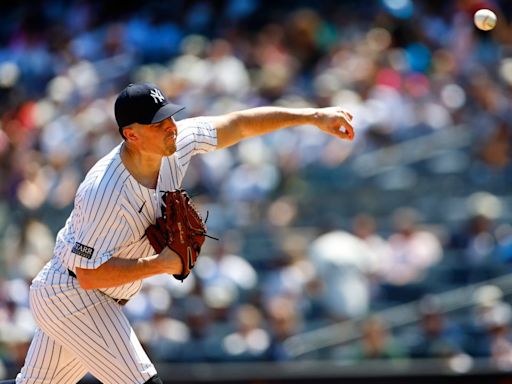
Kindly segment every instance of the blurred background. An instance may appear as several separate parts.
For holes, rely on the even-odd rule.
[[[311,127],[296,127],[246,141],[230,149],[194,157],[184,184],[204,213],[209,212],[208,230],[221,241],[208,240],[193,274],[182,284],[164,275],[148,279],[139,295],[124,308],[136,332],[166,382],[303,382],[348,380],[352,382],[462,382],[511,383],[512,359],[511,307],[512,279],[512,108],[512,2],[465,0],[276,1],[258,0],[131,1],[43,0],[27,2],[5,1],[0,4],[0,364],[0,378],[13,377],[21,367],[35,327],[28,308],[28,289],[32,278],[51,257],[56,234],[71,211],[75,191],[89,168],[120,141],[113,114],[113,102],[118,92],[130,82],[155,81],[172,101],[188,107],[177,119],[265,105],[300,107],[341,105],[355,115],[356,141],[339,142]],[[471,20],[478,8],[491,8],[498,16],[497,28],[489,32],[478,31]]]

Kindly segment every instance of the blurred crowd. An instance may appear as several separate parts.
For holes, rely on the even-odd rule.
[[[291,360],[285,341],[292,335],[343,320],[364,318],[384,307],[418,299],[420,321],[395,339],[378,314],[363,321],[361,345],[333,350],[328,357],[340,359],[457,356],[492,357],[499,368],[512,369],[511,313],[506,293],[490,285],[464,320],[446,319],[441,307],[429,298],[430,288],[447,289],[477,282],[508,272],[512,254],[512,231],[510,206],[512,110],[512,3],[505,1],[456,0],[451,2],[402,0],[273,2],[262,0],[184,1],[127,1],[115,9],[93,0],[44,0],[13,6],[1,5],[3,19],[0,28],[0,332],[0,379],[3,367],[15,370],[21,365],[34,329],[27,298],[30,281],[51,256],[54,238],[72,208],[75,191],[88,169],[120,141],[113,114],[113,103],[118,91],[131,81],[156,82],[172,101],[187,106],[181,117],[218,114],[259,105],[304,106],[342,105],[353,113],[357,132],[355,143],[338,142],[311,127],[297,127],[250,140],[229,149],[194,158],[184,184],[202,209],[210,212],[209,230],[222,240],[208,241],[193,273],[182,285],[164,276],[149,278],[140,294],[126,305],[126,312],[143,344],[155,361]],[[389,172],[375,178],[357,174],[353,159],[415,142],[412,153],[425,153],[429,163],[391,164]],[[471,14],[481,6],[493,9],[498,14],[498,27],[486,33],[474,29]],[[440,154],[417,140],[450,131],[460,137]],[[444,280],[430,272],[441,266],[453,274]],[[424,179],[430,188],[418,189]],[[389,150],[387,161],[398,156]]]

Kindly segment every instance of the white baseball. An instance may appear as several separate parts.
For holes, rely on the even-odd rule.
[[[492,11],[488,9],[481,9],[474,13],[474,23],[478,29],[485,31],[492,30],[496,26],[497,20],[496,14]]]

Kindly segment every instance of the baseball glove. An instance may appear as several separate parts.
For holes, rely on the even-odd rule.
[[[156,220],[156,224],[152,224],[146,229],[145,233],[156,253],[159,253],[167,246],[176,253],[180,257],[182,264],[182,270],[181,274],[173,274],[175,278],[182,281],[189,275],[190,271],[194,266],[201,249],[201,247],[205,240],[207,229],[205,224],[193,204],[189,196],[185,190],[180,189],[170,192],[165,192],[162,198],[162,216]]]

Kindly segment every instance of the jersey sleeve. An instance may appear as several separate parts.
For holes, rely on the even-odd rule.
[[[107,261],[118,251],[119,247],[130,235],[130,230],[118,204],[119,194],[108,190],[101,192],[93,190],[78,196],[75,202],[73,236],[70,242],[71,250],[65,253],[62,263],[68,268],[74,271],[77,267],[85,269],[95,269]]]
[[[217,132],[213,124],[206,119],[198,117],[198,118],[185,119],[177,122],[178,130],[178,134],[176,144],[177,150],[176,152],[177,158],[182,167],[186,168],[192,156],[196,154],[205,153],[214,150],[217,145]]]

